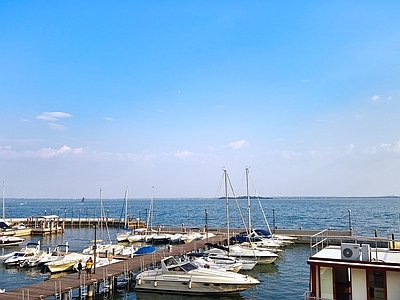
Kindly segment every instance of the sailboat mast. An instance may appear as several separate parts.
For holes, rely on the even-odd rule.
[[[249,167],[246,167],[246,182],[247,196],[248,214],[248,224],[249,232],[250,234],[252,230],[251,217],[251,206],[249,190],[249,181],[248,177],[249,173]]]
[[[5,220],[5,183],[3,180],[2,195],[2,216],[4,222]]]
[[[224,175],[225,188],[226,202],[226,211],[227,229],[227,243],[229,247],[230,232],[230,228],[229,213],[229,203],[228,190],[227,173],[226,169],[223,169]]]
[[[124,226],[125,228],[123,229],[127,229],[128,227],[128,186],[126,186],[125,197],[125,216],[124,220],[125,222]]]
[[[152,186],[152,189],[151,198],[149,211],[147,223],[147,227],[149,227],[148,225],[150,224],[150,230],[152,230],[152,225],[153,211],[154,207],[153,209],[154,193],[154,186]]]

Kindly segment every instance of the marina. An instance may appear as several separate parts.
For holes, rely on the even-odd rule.
[[[288,235],[298,234],[298,241],[295,245],[286,247],[277,260],[271,264],[263,266],[256,266],[253,270],[244,272],[260,280],[260,284],[238,294],[239,299],[272,299],[276,297],[296,299],[303,299],[303,295],[308,289],[309,266],[306,262],[310,256],[310,240],[305,238],[319,232],[318,228],[330,227],[333,236],[367,235],[371,236],[376,233],[381,237],[391,237],[392,233],[398,236],[399,216],[396,212],[398,198],[392,198],[383,203],[377,218],[377,211],[370,210],[380,199],[333,199],[284,199],[264,200],[263,205],[270,206],[268,218],[271,224],[275,223],[276,233]],[[182,229],[182,222],[187,230],[196,227],[204,230],[206,223],[204,209],[208,209],[208,217],[207,224],[210,231],[220,235],[224,235],[224,202],[213,199],[201,199],[169,200],[162,200],[163,210],[156,208],[155,214],[157,221],[153,227],[157,230],[158,221],[165,232],[173,233]],[[24,270],[18,271],[13,268],[6,269],[0,264],[0,273],[3,278],[0,287],[7,292],[16,290],[27,299],[27,287],[51,280],[50,289],[53,295],[48,299],[54,299],[54,295],[60,291],[59,284],[54,284],[57,278],[66,278],[77,283],[77,276],[76,272],[64,274],[51,275],[31,270]],[[34,235],[26,236],[26,241],[21,246],[28,242],[34,242],[40,240],[43,247],[69,242],[71,252],[79,252],[94,238],[94,226],[77,227],[66,227],[63,233],[44,235]],[[129,299],[149,299],[146,292],[137,293],[133,289],[123,290],[117,288],[107,294],[108,299],[118,299],[124,295]],[[51,208],[49,200],[27,200],[25,206],[27,215],[43,215],[42,207]],[[20,200],[7,200],[7,210],[9,214],[6,219],[17,219],[20,214],[18,205]],[[141,216],[145,216],[145,210],[148,206],[148,199],[135,200],[137,219],[141,210]],[[178,244],[172,248],[173,254],[185,252],[184,247],[199,248],[200,244]],[[232,217],[231,235],[238,233],[244,228]],[[263,219],[256,210],[253,214],[253,221],[259,228],[263,227]],[[165,245],[158,245],[158,260],[168,255],[168,251]],[[113,227],[109,230],[115,244],[115,235],[124,230]],[[105,200],[105,207],[115,206],[122,200]],[[94,210],[98,200],[86,201],[90,208]],[[115,265],[120,272],[124,272],[124,261]],[[118,213],[110,211],[109,218],[118,219]],[[104,277],[99,268],[96,273],[100,278],[98,282],[102,282]],[[70,200],[63,200],[62,205],[67,205],[67,220]],[[296,207],[296,214],[289,213],[289,208]],[[78,297],[78,289],[73,291],[73,297]],[[37,203],[40,205],[33,205],[28,209],[30,203]],[[352,212],[349,220],[349,208]],[[137,257],[132,260],[141,261]],[[348,229],[351,222],[352,230]],[[391,209],[385,210],[385,205]],[[150,265],[154,261],[150,258]],[[58,210],[56,205],[53,210]],[[63,283],[60,289],[64,289]],[[72,284],[66,284],[66,288]],[[19,280],[20,276],[24,281]]]

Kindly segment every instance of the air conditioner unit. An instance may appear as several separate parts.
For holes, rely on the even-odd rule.
[[[364,261],[370,261],[371,253],[370,245],[368,244],[362,244],[361,247],[361,260]]]
[[[341,246],[341,259],[346,260],[359,260],[360,258],[360,246],[359,244],[351,243],[342,243]]]

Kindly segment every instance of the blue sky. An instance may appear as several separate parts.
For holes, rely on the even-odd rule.
[[[244,194],[243,181],[246,166],[250,166],[250,173],[258,194],[264,196],[366,196],[400,194],[400,84],[400,5],[394,1],[71,1],[0,1],[0,179],[6,183],[6,197],[60,197],[64,198],[98,197],[100,187],[104,198],[122,198],[128,185],[130,197],[150,197],[153,185],[156,197],[217,197],[223,168],[227,169],[237,194]]]

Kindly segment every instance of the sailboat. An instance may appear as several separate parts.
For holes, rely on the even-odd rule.
[[[102,253],[102,254],[109,253],[115,255],[119,254],[124,248],[124,246],[122,245],[116,245],[112,244],[109,231],[108,229],[107,222],[103,225],[104,210],[104,208],[102,200],[102,191],[100,188],[100,231],[103,236],[105,231],[107,231],[108,238],[109,242],[107,243],[103,243],[103,239],[98,240],[94,241],[94,244],[86,248],[82,251],[85,254],[93,254],[94,252],[94,248],[96,248],[96,252],[97,254]],[[105,230],[104,230],[103,226],[105,225]]]
[[[234,194],[232,186],[226,169],[223,169],[224,175],[225,188],[226,204],[227,232],[228,236],[228,246],[224,249],[229,256],[242,259],[255,261],[259,264],[269,264],[275,261],[278,255],[268,250],[260,249],[256,248],[251,245],[248,247],[240,245],[229,245],[230,241],[229,207],[228,182],[230,186],[233,193]],[[234,198],[238,207],[239,213],[241,217],[246,231],[248,231],[247,227],[244,221],[242,213],[238,204],[236,196]],[[250,214],[249,215],[249,227],[251,227]]]
[[[273,252],[278,252],[283,250],[277,249],[284,245],[280,240],[272,238],[272,236],[266,237],[268,236],[262,236],[257,232],[261,232],[259,230],[256,232],[252,225],[251,216],[251,202],[249,190],[249,167],[246,167],[245,171],[246,179],[247,208],[248,216],[248,230],[242,232],[235,236],[230,238],[230,242],[231,241],[235,243],[239,243],[243,246],[259,247],[263,249],[267,249]],[[264,219],[269,229],[269,226],[262,207],[260,201],[259,202],[261,211],[264,215]]]
[[[124,242],[129,241],[128,238],[131,234],[131,233],[128,226],[129,219],[128,221],[128,187],[127,185],[125,192],[125,197],[124,195],[125,202],[124,206],[125,210],[124,215],[124,228],[125,232],[120,233],[116,235],[116,238],[118,242]]]
[[[258,193],[255,191],[257,198],[260,210],[263,216],[265,223],[267,227],[268,231],[263,229],[251,229],[251,236],[260,239],[254,242],[255,246],[260,247],[282,247],[293,243],[296,238],[284,235],[280,235],[272,234],[272,232],[267,219],[263,208],[261,204],[260,197],[258,197]],[[249,179],[249,169],[247,166],[246,171],[246,181],[248,187]],[[249,195],[247,200],[250,201]],[[249,207],[250,209],[250,204]]]
[[[152,242],[155,235],[155,234],[152,230],[153,207],[154,197],[154,185],[152,188],[152,193],[150,202],[150,206],[148,212],[149,212],[146,217],[146,228],[138,228],[134,230],[132,234],[128,237],[129,242],[133,243],[134,242],[143,242],[141,241],[148,242]]]

